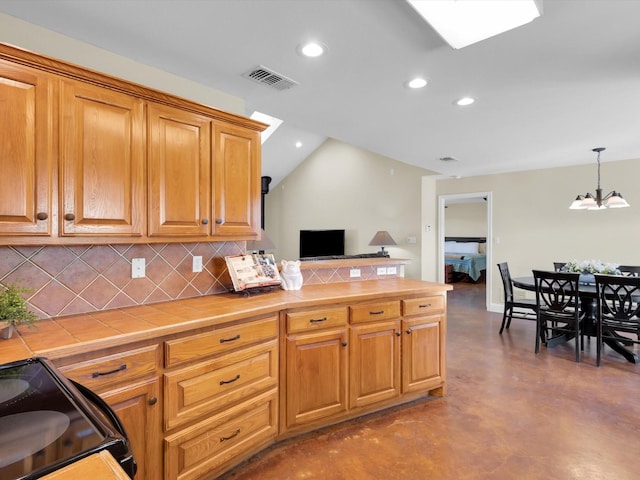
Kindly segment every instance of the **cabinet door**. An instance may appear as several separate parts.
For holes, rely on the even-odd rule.
[[[360,407],[399,396],[400,392],[400,320],[395,321],[375,323],[366,325],[352,326],[350,336],[350,408]]]
[[[287,337],[286,345],[286,405],[287,427],[308,423],[343,412],[347,410],[346,384],[347,380],[347,331],[342,330]]]
[[[259,133],[245,128],[226,124],[214,123],[214,216],[213,235],[218,236],[251,239],[256,238],[260,228],[260,146]]]
[[[52,192],[55,167],[55,143],[57,122],[55,112],[55,81],[45,73],[0,61],[0,235],[50,235],[53,215]]]
[[[148,124],[149,146],[148,157],[149,185],[149,236],[207,236],[210,230],[209,222],[210,218],[211,158],[210,146],[211,130],[211,120],[203,116],[161,105],[148,104]]]
[[[131,444],[134,456],[138,465],[136,480],[155,480],[163,478],[161,415],[162,407],[159,401],[159,382],[158,378],[154,378],[99,394],[112,408],[123,424]]]
[[[143,234],[144,222],[144,106],[142,101],[130,96],[80,82],[64,81],[62,87],[61,170],[61,236],[92,235],[104,236],[123,235],[139,236]]]
[[[403,321],[402,354],[402,365],[403,379],[402,386],[403,392],[410,392],[438,387],[442,385],[442,360],[444,353],[441,343],[441,322],[444,317],[440,316],[432,316]]]

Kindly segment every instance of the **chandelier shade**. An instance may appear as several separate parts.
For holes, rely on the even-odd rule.
[[[605,147],[597,147],[591,150],[597,153],[597,186],[595,196],[591,193],[587,193],[584,195],[578,195],[569,207],[569,209],[576,210],[603,210],[609,208],[623,208],[631,206],[623,197],[621,193],[614,190],[603,196],[600,184],[600,153],[605,150]]]

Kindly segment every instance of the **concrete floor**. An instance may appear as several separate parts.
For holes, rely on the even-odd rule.
[[[606,349],[601,368],[595,367],[595,342],[586,342],[582,364],[574,361],[573,345],[561,345],[534,355],[535,322],[514,319],[510,329],[499,335],[501,315],[484,311],[484,286],[458,283],[449,295],[448,336],[448,395],[443,398],[431,398],[319,431],[275,446],[261,453],[225,475],[224,480],[375,479],[441,479],[464,480],[468,479],[623,480],[640,478],[640,367],[626,362],[614,352]]]

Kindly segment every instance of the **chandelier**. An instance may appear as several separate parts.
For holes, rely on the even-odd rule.
[[[605,147],[598,147],[591,150],[597,153],[598,176],[597,177],[597,187],[595,197],[590,192],[583,196],[584,195],[578,195],[574,201],[570,205],[569,209],[577,209],[600,210],[608,208],[619,208],[630,207],[629,203],[625,200],[619,192],[613,191],[603,197],[600,185],[600,153],[605,150]]]

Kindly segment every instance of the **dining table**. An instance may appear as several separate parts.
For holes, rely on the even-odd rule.
[[[597,292],[595,283],[591,282],[580,281],[578,287],[578,292],[580,299],[580,307],[585,316],[585,321],[583,329],[583,334],[594,337],[597,335]],[[616,339],[608,338],[602,341],[613,350],[621,355],[628,361],[635,364],[640,363],[640,359],[637,354],[624,347],[629,344],[628,340],[614,332],[610,332]],[[535,281],[533,276],[515,277],[511,279],[514,287],[529,291],[536,291]],[[555,337],[555,343],[565,342],[574,337],[571,335],[567,335],[560,337]]]

